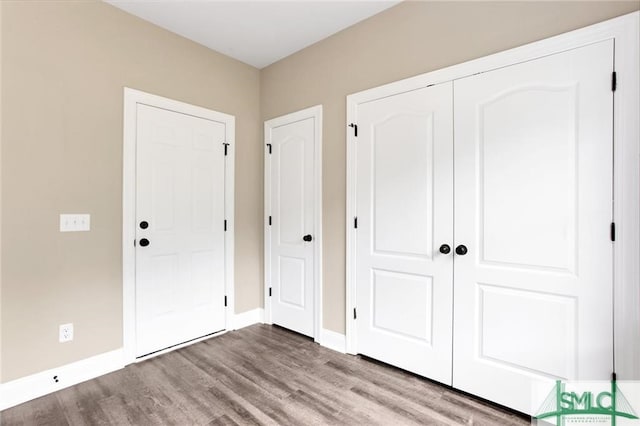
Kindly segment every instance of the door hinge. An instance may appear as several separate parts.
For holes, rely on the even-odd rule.
[[[357,229],[358,227],[358,218],[356,217],[354,217],[354,228]]]
[[[224,299],[224,305],[226,308],[227,304],[227,297],[225,294]]]
[[[272,145],[271,143],[267,143],[266,145],[268,148],[268,153],[271,154],[272,154]]]
[[[616,235],[615,222],[612,222],[610,226],[610,235],[611,241],[616,241]]]
[[[136,240],[134,238],[133,244],[135,248],[136,246]]]
[[[612,91],[616,91],[617,87],[617,74],[614,70],[614,72],[612,72],[611,83],[611,87]]]
[[[268,219],[268,225],[271,226],[272,224],[272,216],[269,216]]]
[[[353,311],[353,319],[357,319],[357,315],[356,308],[354,308]]]
[[[227,221],[225,218],[224,223],[224,230],[226,233],[227,229]]]
[[[227,156],[228,152],[228,146],[231,144],[227,143],[223,143],[224,149],[224,155]]]
[[[273,296],[272,295],[272,287],[269,287],[269,297]]]
[[[354,123],[350,123],[349,126],[350,127],[354,129],[354,136],[357,137],[358,137],[358,125]]]

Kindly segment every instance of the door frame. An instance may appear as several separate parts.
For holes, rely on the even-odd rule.
[[[136,145],[137,123],[137,104],[142,104],[205,119],[225,123],[226,140],[221,142],[228,143],[225,159],[224,207],[227,226],[224,243],[225,251],[225,292],[227,296],[227,306],[225,314],[225,331],[233,329],[235,289],[234,278],[234,178],[235,138],[235,117],[230,115],[130,88],[124,86],[123,157],[122,241],[123,307],[123,349],[125,365],[143,360],[196,342],[203,339],[198,339],[166,349],[145,357],[137,358],[135,353],[136,341],[136,327],[135,298],[136,278],[135,274],[136,260],[134,243],[136,236]]]
[[[355,263],[356,259],[356,232],[352,224],[356,215],[356,164],[357,146],[353,128],[348,126],[352,123],[357,124],[358,104],[389,96],[527,61],[606,40],[614,39],[615,47],[613,67],[617,74],[617,88],[614,95],[614,202],[612,199],[613,219],[617,228],[613,262],[614,272],[613,282],[614,302],[614,364],[618,379],[631,380],[640,380],[640,364],[636,363],[640,356],[640,293],[637,288],[640,277],[640,164],[640,128],[637,118],[640,114],[640,87],[637,77],[640,72],[640,47],[638,43],[640,36],[640,11],[629,14],[536,42],[470,61],[353,94],[347,96],[346,138],[347,144],[346,273],[346,352],[352,354],[357,354],[356,324],[353,315],[356,299]]]
[[[322,261],[323,242],[322,233],[322,134],[323,121],[322,117],[323,111],[322,104],[271,119],[264,122],[264,141],[265,145],[264,158],[264,279],[263,292],[265,313],[263,321],[267,324],[272,324],[272,308],[269,293],[271,270],[271,228],[268,222],[271,211],[271,158],[269,151],[271,129],[280,126],[311,118],[315,119],[314,171],[313,175],[315,192],[314,197],[314,208],[313,233],[315,241],[314,250],[314,328],[314,341],[321,344],[322,328],[322,270],[323,266]]]

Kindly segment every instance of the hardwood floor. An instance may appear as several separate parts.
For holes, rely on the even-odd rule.
[[[360,357],[344,355],[319,346],[309,339],[277,327],[256,325],[222,335],[157,357],[4,411],[0,413],[0,425],[148,425],[163,424],[186,425],[388,425],[431,424],[523,425],[530,424],[528,419],[403,371]]]

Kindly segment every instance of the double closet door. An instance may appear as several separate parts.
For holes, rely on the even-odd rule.
[[[612,220],[613,102],[610,80],[613,60],[613,42],[603,42],[449,82],[381,98],[357,105],[358,136],[356,144],[356,350],[361,353],[515,409],[532,414],[531,387],[538,380],[608,379],[612,371],[613,353],[612,294],[613,254],[609,228]]]

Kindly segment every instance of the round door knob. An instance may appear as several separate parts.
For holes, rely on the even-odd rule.
[[[139,225],[141,229],[147,229],[149,225],[147,221],[141,221]]]
[[[306,234],[303,238],[304,241],[308,242],[312,241],[313,238],[312,237],[309,233],[307,236]]]
[[[466,255],[468,251],[466,246],[464,245],[458,245],[455,250],[456,254],[461,255]]]
[[[440,253],[445,254],[446,254],[450,253],[451,249],[451,247],[447,244],[442,244],[439,249]]]
[[[144,238],[143,237],[140,241],[140,246],[145,247],[149,245],[150,243],[148,239]]]

